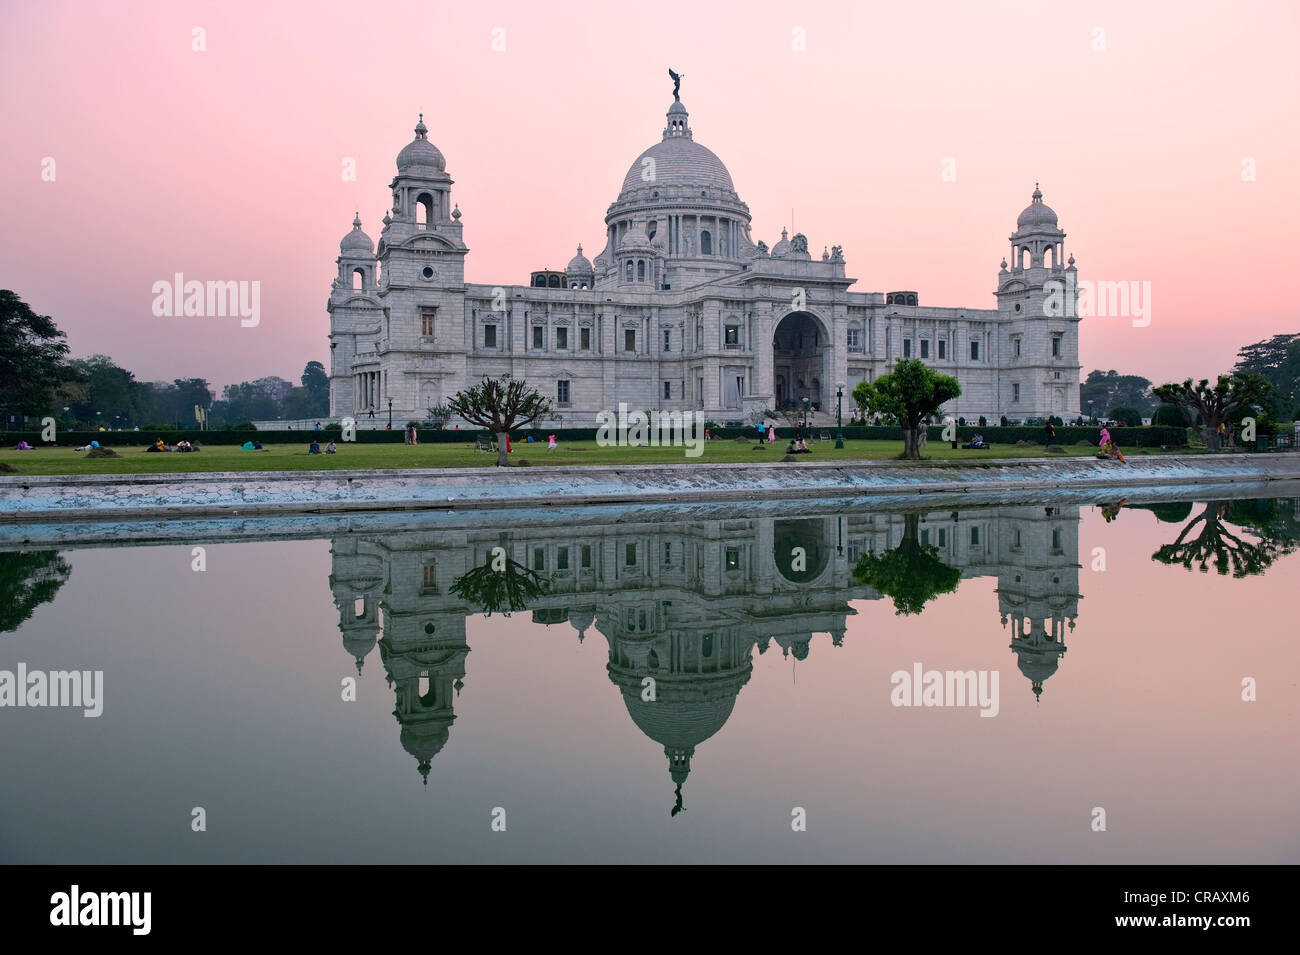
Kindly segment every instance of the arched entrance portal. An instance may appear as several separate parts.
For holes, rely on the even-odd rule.
[[[827,334],[820,321],[809,312],[791,312],[777,324],[773,337],[774,377],[776,407],[802,407],[805,396],[813,410],[821,410],[826,399],[826,383],[829,379],[827,364],[830,352]]]

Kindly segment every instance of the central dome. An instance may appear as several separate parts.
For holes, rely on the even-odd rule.
[[[632,192],[647,188],[690,186],[721,191],[734,194],[734,186],[728,170],[718,156],[707,148],[685,137],[669,137],[645,150],[630,167],[623,182],[620,199]],[[653,160],[653,166],[646,163],[647,159]]]

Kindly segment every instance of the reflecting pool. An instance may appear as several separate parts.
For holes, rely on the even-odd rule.
[[[1084,496],[966,508],[960,500],[787,502],[504,512],[452,512],[14,528],[0,532],[0,677],[10,694],[0,712],[0,861],[54,863],[235,862],[1295,862],[1300,861],[1298,744],[1300,487],[1276,487],[1257,497],[1172,497],[1155,489],[1108,501]],[[17,674],[103,673],[99,716],[34,692]]]

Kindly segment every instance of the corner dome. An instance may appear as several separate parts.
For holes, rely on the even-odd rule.
[[[445,173],[445,160],[442,154],[427,138],[427,128],[423,122],[422,113],[415,129],[415,139],[401,150],[397,156],[396,163],[399,174],[418,174],[422,171],[429,171],[439,174]]]
[[[1036,228],[1040,229],[1044,228],[1054,230],[1058,229],[1058,221],[1057,214],[1048,206],[1042,202],[1042,194],[1037,184],[1032,195],[1031,204],[1022,211],[1017,220],[1017,227],[1021,230]]]
[[[577,254],[571,259],[566,267],[566,274],[571,276],[576,275],[594,275],[592,263],[583,255],[582,247],[580,244],[577,248]]]
[[[340,251],[345,253],[350,252],[360,252],[364,254],[373,254],[374,246],[370,238],[361,228],[361,223],[358,212],[354,217],[352,230],[340,240]]]

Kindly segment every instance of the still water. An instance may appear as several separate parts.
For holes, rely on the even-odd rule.
[[[1067,500],[972,509],[952,503],[768,502],[683,508],[422,514],[13,529],[0,538],[0,671],[103,671],[102,715],[87,719],[79,707],[0,707],[0,863],[236,862],[949,862],[1298,863],[1298,796],[1300,488],[1281,496],[1231,500],[1220,490],[1191,499]]]

